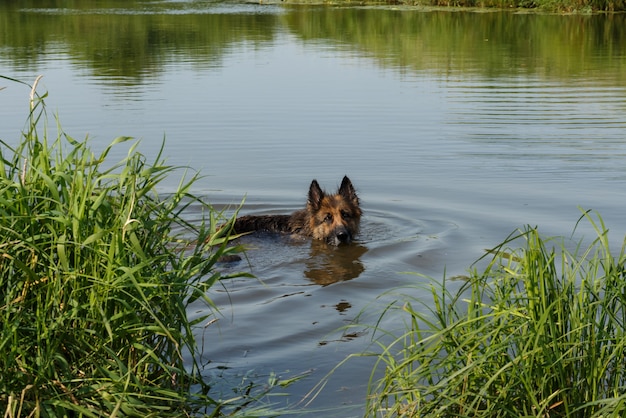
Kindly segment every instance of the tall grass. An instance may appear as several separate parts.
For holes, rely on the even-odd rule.
[[[132,145],[127,157],[117,164],[109,164],[107,157],[112,148],[130,138],[118,138],[98,155],[91,152],[86,141],[77,141],[62,132],[48,142],[43,99],[32,90],[29,120],[17,147],[2,142],[0,162],[0,403],[5,417],[32,416],[187,416],[201,413],[218,415],[229,406],[210,397],[210,384],[203,376],[193,329],[204,324],[213,311],[191,321],[186,310],[189,304],[202,300],[208,308],[214,308],[206,290],[223,278],[214,266],[220,257],[240,251],[229,244],[228,228],[216,229],[218,214],[190,191],[198,175],[181,181],[176,191],[163,197],[156,193],[161,181],[177,169],[164,164],[160,151],[152,164]],[[208,221],[195,225],[185,221],[184,212],[192,204],[203,209]]]
[[[406,331],[392,341],[380,342],[383,349],[378,366],[384,366],[385,376],[371,383],[367,412],[369,416],[472,417],[621,417],[626,415],[626,308],[625,249],[615,258],[609,249],[608,232],[600,217],[595,220],[586,212],[585,216],[598,234],[591,244],[568,251],[563,244],[541,237],[536,229],[528,228],[491,251],[493,259],[481,274],[474,270],[459,290],[453,291],[450,281],[430,285],[432,301],[404,298],[402,306],[397,305],[406,320]],[[521,239],[525,240],[521,249],[508,247]]]

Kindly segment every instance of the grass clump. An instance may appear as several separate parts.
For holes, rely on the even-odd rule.
[[[626,369],[624,363],[626,352],[626,285],[624,248],[617,258],[610,253],[606,227],[599,216],[597,222],[586,213],[598,236],[588,247],[580,246],[569,252],[564,245],[541,237],[536,229],[528,228],[491,251],[494,257],[482,273],[472,272],[460,289],[453,291],[449,282],[430,285],[433,301],[404,298],[401,309],[406,320],[406,332],[389,342],[380,342],[383,350],[378,363],[384,365],[385,376],[371,384],[367,412],[368,416],[479,417],[621,417],[626,414]],[[508,246],[517,239],[526,240],[522,248],[512,249]]]
[[[198,349],[193,330],[205,322],[211,311],[191,321],[187,315],[187,306],[204,301],[205,307],[213,307],[206,291],[222,277],[214,266],[221,256],[235,253],[239,249],[228,245],[228,228],[216,229],[217,213],[189,192],[197,176],[181,181],[176,191],[163,197],[156,192],[160,182],[176,169],[164,164],[160,153],[152,164],[132,146],[127,157],[117,164],[109,165],[106,159],[112,147],[130,138],[118,138],[97,157],[91,152],[86,141],[81,143],[62,133],[49,143],[46,132],[40,133],[40,125],[46,120],[43,102],[32,89],[30,115],[22,139],[14,149],[3,141],[0,151],[0,369],[0,403],[5,417],[34,416],[190,416],[200,412],[217,415],[224,405],[209,396],[210,385],[202,376]],[[196,226],[182,216],[191,204],[201,207],[211,219]]]

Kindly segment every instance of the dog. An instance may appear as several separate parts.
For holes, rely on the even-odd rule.
[[[232,231],[237,234],[260,231],[275,233],[285,233],[302,236],[324,241],[331,245],[349,244],[359,232],[360,220],[362,213],[358,196],[349,178],[345,175],[336,194],[328,194],[321,189],[317,181],[313,180],[309,189],[306,207],[289,215],[252,215],[240,217],[235,220]]]

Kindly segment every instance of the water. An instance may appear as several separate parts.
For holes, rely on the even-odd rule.
[[[303,207],[311,179],[334,191],[344,174],[350,175],[365,209],[360,239],[353,246],[336,249],[305,240],[263,236],[247,238],[248,259],[223,269],[252,271],[259,280],[237,279],[214,288],[210,296],[221,309],[216,321],[201,330],[207,372],[229,398],[233,386],[251,381],[262,385],[272,372],[285,379],[305,373],[305,378],[283,390],[288,396],[273,398],[279,405],[297,409],[316,384],[345,357],[371,348],[372,324],[393,295],[379,296],[401,285],[427,281],[406,271],[436,278],[465,273],[472,262],[518,227],[536,224],[545,235],[570,235],[583,209],[597,209],[610,229],[611,242],[619,250],[626,230],[624,186],[626,182],[626,28],[623,16],[548,16],[492,12],[488,13],[400,10],[385,8],[308,7],[210,2],[138,2],[133,6],[117,1],[86,2],[61,8],[34,2],[18,6],[2,6],[0,44],[0,74],[30,82],[43,73],[39,92],[48,91],[47,105],[52,124],[56,113],[65,131],[78,139],[90,135],[97,150],[121,134],[141,139],[140,151],[153,157],[166,136],[165,154],[171,164],[188,166],[205,174],[194,190],[218,208],[233,209],[246,197],[243,213],[288,213]],[[307,408],[325,416],[360,416],[374,358],[355,358],[340,367]],[[0,79],[0,140],[15,144],[27,116],[29,88]],[[581,225],[575,239],[593,236],[589,227]],[[111,157],[121,159],[127,150],[120,147]],[[384,326],[397,327],[401,319],[388,319]],[[176,187],[179,178],[171,178],[165,186]],[[189,314],[200,315],[205,308],[197,306]]]

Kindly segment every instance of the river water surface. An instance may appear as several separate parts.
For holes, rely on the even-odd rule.
[[[241,213],[288,213],[302,207],[312,178],[332,192],[347,173],[358,190],[364,212],[361,237],[352,245],[335,249],[311,241],[267,236],[247,238],[248,259],[223,268],[250,271],[259,279],[237,279],[213,288],[211,297],[221,311],[213,324],[198,331],[203,342],[206,371],[224,398],[232,397],[234,385],[263,384],[272,373],[286,379],[304,373],[305,377],[268,400],[300,412],[305,396],[309,416],[361,416],[374,357],[355,358],[338,368],[316,398],[307,395],[328,372],[349,355],[371,349],[373,332],[367,328],[393,296],[377,297],[396,287],[427,280],[404,272],[416,272],[436,279],[465,273],[471,263],[517,228],[531,224],[547,235],[570,236],[583,208],[598,210],[609,228],[611,241],[618,252],[626,230],[626,16],[559,16],[490,11],[486,13],[384,8],[294,6],[201,1],[152,1],[46,2],[30,1],[0,8],[0,74],[29,82],[43,73],[39,91],[50,94],[46,100],[52,131],[56,114],[65,132],[77,138],[91,137],[96,150],[123,134],[141,139],[140,152],[155,156],[165,136],[165,154],[171,164],[188,166],[204,175],[194,190],[218,208],[232,210],[246,197]],[[0,140],[16,144],[27,117],[29,88],[0,78]],[[592,237],[592,229],[583,223],[576,231],[577,238]],[[362,314],[361,326],[343,330]],[[383,325],[390,328],[401,323],[388,317]],[[111,158],[120,160],[127,150],[120,148]],[[171,178],[165,185],[175,187],[180,178]]]

